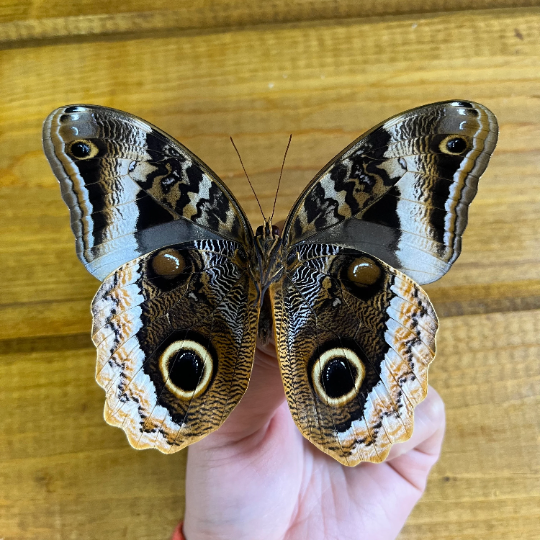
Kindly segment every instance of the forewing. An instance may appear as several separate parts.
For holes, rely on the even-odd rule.
[[[208,167],[186,148],[158,128],[130,114],[100,106],[74,105],[59,108],[49,115],[44,124],[43,133],[44,150],[52,168],[60,183],[63,198],[70,210],[78,257],[92,274],[102,280],[111,272],[123,264],[153,250],[182,241],[225,238],[245,244],[251,234],[251,230],[238,203],[226,187]]]
[[[461,238],[467,223],[468,208],[477,191],[478,180],[487,166],[497,140],[498,130],[496,118],[486,107],[472,102],[448,101],[420,107],[398,115],[384,122],[356,140],[343,152],[337,156],[317,175],[297,201],[286,223],[284,234],[287,243],[291,246],[303,241],[314,243],[332,243],[368,252],[407,274],[421,284],[435,281],[447,272],[461,252]]]
[[[428,386],[428,367],[435,354],[435,337],[438,325],[436,316],[428,297],[410,278],[368,254],[334,245],[325,246],[313,244],[299,246],[291,255],[283,279],[271,287],[271,296],[274,307],[277,350],[287,399],[293,418],[303,435],[319,448],[345,465],[353,466],[362,461],[380,462],[386,458],[392,444],[409,439],[413,430],[413,408],[426,397]]]
[[[145,255],[125,264],[104,280],[92,304],[93,322],[93,340],[98,352],[96,379],[106,392],[105,416],[106,422],[124,429],[132,446],[139,449],[153,447],[165,453],[173,453],[198,440],[219,427],[240,400],[248,386],[254,355],[258,314],[257,292],[247,270],[245,254],[233,242],[209,240],[171,246]]]

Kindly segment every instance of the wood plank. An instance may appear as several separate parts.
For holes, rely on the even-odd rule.
[[[25,38],[12,49],[0,51],[0,237],[2,294],[0,298],[0,407],[8,412],[0,418],[0,538],[166,538],[183,509],[184,455],[169,457],[130,450],[121,431],[107,426],[100,417],[104,394],[93,381],[95,354],[89,343],[89,304],[98,284],[76,260],[67,210],[40,148],[41,122],[53,108],[67,103],[88,102],[121,108],[142,116],[179,138],[225,179],[256,226],[262,220],[227,136],[234,136],[266,212],[271,207],[284,149],[290,132],[294,135],[276,213],[283,219],[306,183],[331,157],[362,132],[392,114],[426,102],[454,98],[474,99],[492,108],[501,123],[500,143],[471,210],[463,254],[450,273],[428,290],[442,318],[438,356],[429,377],[447,403],[449,426],[443,458],[432,476],[427,493],[402,534],[402,539],[431,538],[455,539],[538,538],[539,479],[538,398],[540,394],[538,364],[540,277],[540,9],[529,8],[391,18],[257,26],[229,31],[141,33],[138,39],[79,41],[33,47]],[[3,20],[78,16],[71,5],[22,2],[25,14]],[[117,7],[103,2],[80,3],[80,11],[115,16]],[[147,8],[129,2],[122,16]],[[381,6],[407,9],[407,3],[381,2]],[[278,16],[268,15],[264,22],[279,22]],[[204,14],[202,3],[190,4]],[[241,9],[231,0],[230,9]]]
[[[32,44],[44,40],[78,39],[88,37],[94,39],[101,36],[141,35],[177,31],[206,31],[210,29],[242,27],[265,24],[306,22],[373,17],[432,13],[500,8],[534,7],[539,5],[539,0],[452,0],[442,3],[435,0],[413,0],[405,3],[395,0],[342,0],[338,3],[333,0],[269,0],[263,3],[256,0],[198,0],[182,3],[172,10],[170,1],[158,0],[152,3],[152,10],[148,11],[149,4],[140,0],[133,0],[119,4],[102,0],[67,3],[59,0],[44,3],[38,0],[4,0],[0,5],[0,47],[16,47]]]
[[[121,430],[107,426],[102,418],[103,392],[94,382],[95,350],[87,345],[50,338],[48,343],[37,343],[43,348],[28,352],[13,352],[0,356],[0,378],[3,388],[0,394],[0,408],[11,413],[3,416],[0,443],[0,534],[4,539],[31,540],[46,538],[64,539],[133,538],[149,539],[168,538],[175,524],[180,518],[184,504],[184,475],[186,451],[168,457],[156,451],[135,452],[129,446]]]
[[[533,539],[538,538],[540,515],[540,453],[538,449],[538,413],[540,406],[540,310],[515,313],[498,313],[442,319],[438,342],[438,355],[430,371],[430,381],[437,389],[447,404],[447,430],[442,458],[432,473],[426,494],[400,536],[401,540],[428,538],[451,540]]]

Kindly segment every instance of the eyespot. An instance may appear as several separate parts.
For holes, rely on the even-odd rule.
[[[466,139],[462,137],[454,135],[450,135],[443,139],[439,145],[439,149],[444,153],[452,155],[461,155],[468,149],[469,145]]]
[[[366,372],[364,364],[356,353],[349,348],[338,347],[327,350],[313,363],[311,376],[314,389],[323,402],[331,406],[342,406],[355,398],[365,377]]]
[[[99,151],[96,145],[92,142],[84,139],[79,139],[81,140],[76,140],[70,143],[68,152],[75,158],[79,160],[91,159],[97,155]]]
[[[367,286],[372,285],[378,281],[381,276],[381,270],[374,260],[367,257],[360,257],[353,260],[348,267],[347,274],[348,279],[356,285],[361,286]]]
[[[352,254],[344,260],[340,270],[340,276],[342,283],[353,296],[363,301],[370,301],[384,290],[384,282],[388,279],[388,275],[380,261],[368,255],[354,256],[359,254]]]
[[[178,276],[185,269],[186,265],[185,259],[177,250],[170,248],[161,251],[153,257],[151,265],[156,274],[167,279],[172,279]]]
[[[214,362],[208,349],[196,341],[186,339],[173,342],[164,350],[159,359],[159,367],[167,389],[181,400],[188,401],[201,395],[207,388],[212,376]]]
[[[67,107],[64,112],[67,113],[81,112],[85,112],[85,107],[77,106],[69,106],[71,107]]]

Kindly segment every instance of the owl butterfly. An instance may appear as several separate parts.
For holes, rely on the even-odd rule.
[[[482,105],[463,101],[448,101],[420,107],[393,117],[367,132],[334,158],[310,182],[293,207],[280,234],[268,219],[255,234],[237,200],[214,172],[186,148],[154,126],[130,114],[99,106],[73,105],[57,109],[44,121],[43,146],[70,212],[78,256],[89,272],[103,282],[92,303],[92,339],[97,348],[97,382],[106,390],[105,420],[124,429],[132,446],[173,453],[218,429],[241,399],[249,383],[258,332],[264,334],[270,320],[290,412],[303,436],[344,465],[384,461],[393,443],[404,441],[412,435],[414,407],[426,397],[428,368],[435,355],[437,317],[425,292],[419,286],[443,277],[459,255],[469,207],[498,138],[495,116]]]

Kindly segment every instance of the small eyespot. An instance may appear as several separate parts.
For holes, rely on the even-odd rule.
[[[292,272],[296,269],[302,265],[302,261],[300,253],[297,251],[293,251],[288,255],[286,263],[288,272]]]
[[[356,353],[349,348],[336,347],[325,352],[314,362],[311,375],[313,386],[320,399],[329,406],[341,406],[347,403],[356,397],[363,381],[365,377],[366,372],[364,364]]]
[[[64,112],[67,113],[81,112],[85,112],[85,107],[77,106],[69,106],[71,107],[67,107]]]
[[[196,341],[186,339],[172,342],[159,357],[159,364],[160,370],[167,389],[181,400],[188,401],[201,395],[207,388],[213,374],[213,360],[209,350]]]
[[[173,279],[182,273],[186,266],[185,259],[177,250],[170,248],[160,251],[152,260],[152,268],[156,274],[167,279]]]
[[[347,276],[350,281],[359,286],[370,286],[377,282],[381,276],[381,268],[376,264],[374,260],[367,257],[360,257],[353,260],[348,267]]]
[[[439,147],[442,152],[447,154],[454,155],[460,155],[464,153],[468,148],[468,143],[466,139],[459,136],[451,135],[442,140]]]
[[[97,155],[99,150],[96,145],[92,142],[88,140],[80,139],[72,142],[69,146],[69,153],[75,158],[79,160],[91,159]]]
[[[248,259],[247,258],[245,253],[243,249],[239,248],[235,250],[233,256],[231,260],[232,262],[241,268],[245,267],[246,264]]]

